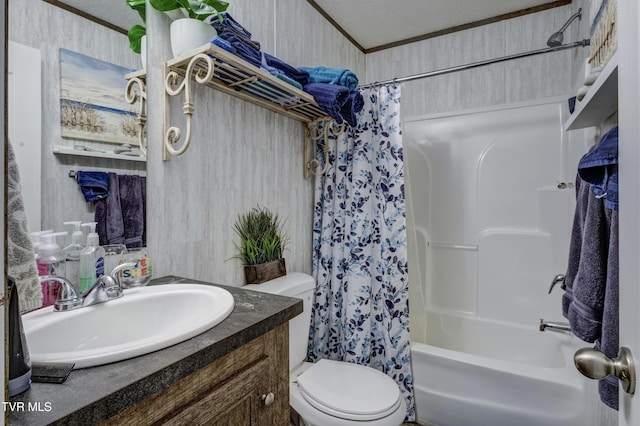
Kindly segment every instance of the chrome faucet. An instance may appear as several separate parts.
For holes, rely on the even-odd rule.
[[[54,305],[54,311],[66,311],[106,302],[123,296],[123,289],[118,275],[121,270],[128,269],[135,267],[134,263],[128,262],[117,266],[110,273],[98,277],[94,284],[84,293],[79,295],[74,286],[66,279],[54,276],[44,276],[40,277],[40,281],[55,281],[60,283],[57,299]]]
[[[543,332],[547,330],[561,333],[570,334],[571,330],[570,324],[565,322],[561,322],[545,321],[544,319],[540,319],[539,330]]]
[[[555,285],[560,282],[563,282],[565,277],[563,274],[559,274],[555,276],[552,281],[549,289],[548,294],[552,294],[551,293]]]
[[[76,289],[69,281],[64,278],[56,276],[45,276],[39,276],[39,283],[55,281],[60,284],[58,291],[56,302],[54,304],[54,311],[67,311],[81,307],[83,302],[81,297],[78,296]]]

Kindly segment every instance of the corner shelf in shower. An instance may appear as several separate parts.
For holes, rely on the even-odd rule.
[[[307,138],[319,132],[311,130],[322,120],[332,120],[316,103],[313,96],[287,83],[282,80],[213,44],[209,43],[185,53],[165,63],[165,92],[170,96],[176,96],[184,93],[183,111],[186,119],[186,131],[184,137],[180,128],[165,124],[163,159],[167,159],[166,153],[181,155],[186,151],[191,139],[191,126],[192,116],[195,111],[192,101],[190,84],[192,79],[200,84],[225,93],[302,122],[307,126]],[[305,170],[314,173],[311,169],[315,164],[305,156]],[[178,149],[173,148],[182,137],[184,141]],[[165,109],[165,117],[169,116]]]
[[[594,83],[589,89],[582,101],[576,103],[575,111],[565,123],[565,130],[574,130],[589,127],[596,126],[617,111],[618,107],[618,54],[615,52]]]

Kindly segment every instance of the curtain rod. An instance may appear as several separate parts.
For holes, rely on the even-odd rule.
[[[548,53],[563,50],[579,47],[585,47],[590,45],[590,39],[582,39],[584,40],[572,43],[525,52],[487,60],[447,68],[409,76],[392,79],[359,86],[359,88],[368,88],[376,86],[394,84],[416,80],[465,70],[500,62]]]

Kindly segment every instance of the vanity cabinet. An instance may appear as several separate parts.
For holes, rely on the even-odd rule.
[[[289,380],[288,321],[276,328],[249,342],[223,357],[216,360],[133,406],[106,420],[103,424],[114,425],[148,425],[152,424],[175,425],[289,425]]]

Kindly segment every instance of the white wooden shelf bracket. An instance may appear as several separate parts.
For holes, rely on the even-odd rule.
[[[140,108],[136,115],[136,122],[138,129],[139,146],[143,156],[147,157],[146,137],[145,139],[147,116],[147,101],[145,81],[139,77],[133,77],[128,79],[125,92],[125,97],[128,103],[135,105],[139,99]]]
[[[329,138],[338,136],[342,134],[346,128],[346,123],[337,125],[334,119],[323,119],[307,123],[305,135],[304,162],[304,177],[308,179],[311,175],[320,176],[327,172],[329,165]],[[318,146],[318,140],[323,140],[322,151],[323,159],[318,158],[319,153]]]
[[[175,126],[171,126],[166,129],[164,136],[163,151],[163,159],[167,158],[165,154],[167,152],[175,156],[182,155],[188,148],[191,141],[192,133],[192,121],[195,110],[192,102],[191,83],[192,78],[199,84],[206,85],[212,78],[214,74],[214,60],[206,54],[201,53],[192,57],[188,63],[184,77],[180,83],[180,73],[173,70],[166,70],[165,83],[165,87],[166,93],[170,96],[177,96],[184,92],[183,112],[185,116],[186,124],[186,129],[182,145],[178,148],[174,148],[181,139],[182,135],[181,129]]]

